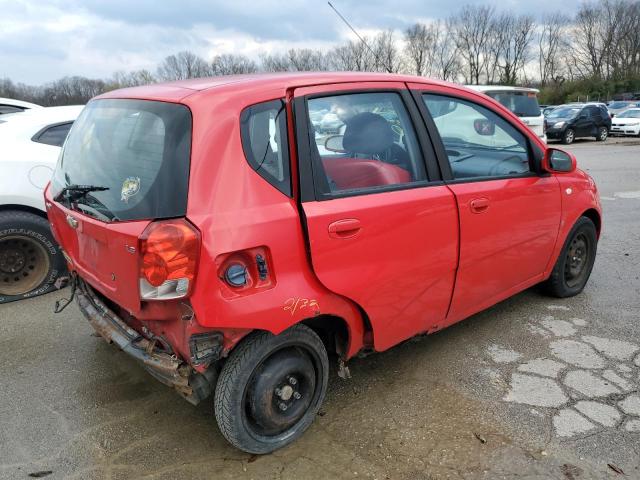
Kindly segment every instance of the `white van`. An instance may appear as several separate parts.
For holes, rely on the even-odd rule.
[[[547,142],[544,126],[544,117],[538,103],[537,96],[540,90],[533,88],[493,85],[467,85],[467,87],[485,94],[496,100],[515,114],[533,131],[544,141]]]

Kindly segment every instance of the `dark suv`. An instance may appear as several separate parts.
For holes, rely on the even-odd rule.
[[[571,144],[577,137],[595,137],[597,141],[606,141],[611,127],[611,118],[605,106],[594,104],[571,104],[561,106],[556,108],[546,117],[547,127],[546,131],[548,139],[556,139],[560,140],[565,144]]]

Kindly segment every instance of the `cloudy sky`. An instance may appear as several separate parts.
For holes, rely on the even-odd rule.
[[[0,0],[0,77],[37,85],[68,75],[81,75],[94,78],[109,78],[114,72],[145,68],[154,71],[158,63],[167,55],[188,49],[208,59],[218,53],[241,53],[257,60],[260,51],[275,52],[294,47],[327,48],[353,36],[324,0],[258,0],[254,1],[232,0]],[[446,17],[465,4],[492,4],[502,10],[539,15],[559,8],[556,0],[376,0],[332,0],[334,4],[362,34],[390,28],[400,30],[417,21]],[[563,11],[569,13],[580,4],[580,0],[563,0]]]

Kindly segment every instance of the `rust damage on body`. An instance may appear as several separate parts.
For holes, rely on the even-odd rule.
[[[191,403],[198,403],[199,399],[194,397],[194,392],[189,383],[189,379],[193,372],[192,368],[175,356],[159,350],[155,341],[148,340],[126,324],[95,295],[90,286],[78,278],[78,285],[76,295],[78,304],[82,312],[94,329],[109,343],[114,343],[126,353],[141,361],[150,374],[163,383],[174,388]]]

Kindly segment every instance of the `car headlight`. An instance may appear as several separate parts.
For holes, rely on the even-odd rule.
[[[562,121],[554,123],[553,127],[556,128],[560,128],[565,125],[566,122],[565,121]]]
[[[632,126],[635,126],[640,125],[640,121],[635,121],[637,122],[631,122],[626,125]]]

